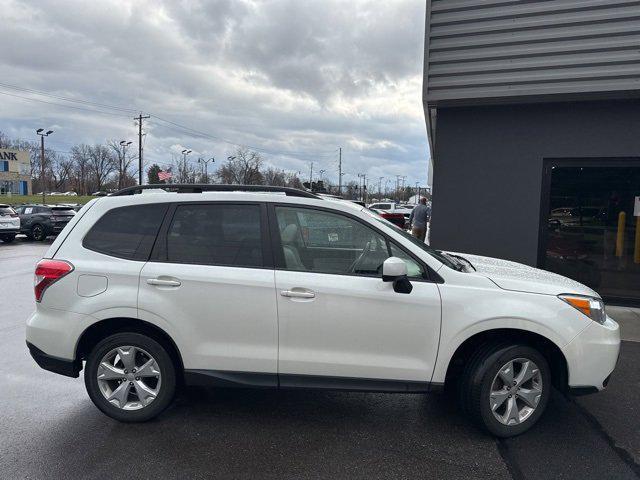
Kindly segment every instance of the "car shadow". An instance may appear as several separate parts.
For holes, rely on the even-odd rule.
[[[355,393],[296,390],[292,391],[192,388],[184,390],[169,409],[155,420],[142,424],[124,424],[107,418],[87,402],[44,432],[36,447],[45,459],[64,458],[64,463],[39,462],[25,467],[34,476],[64,474],[67,479],[70,471],[79,477],[96,477],[96,471],[115,477],[120,470],[135,478],[196,478],[214,476],[229,478],[322,478],[456,477],[473,470],[473,478],[510,478],[493,440],[470,425],[443,395],[430,395]]]

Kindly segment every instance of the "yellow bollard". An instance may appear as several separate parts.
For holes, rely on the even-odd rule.
[[[640,263],[640,217],[639,215],[636,219],[635,241],[634,258],[634,263]]]
[[[626,219],[626,214],[623,210],[619,213],[618,222],[616,242],[616,248],[615,257],[622,257],[624,252],[624,234]]]

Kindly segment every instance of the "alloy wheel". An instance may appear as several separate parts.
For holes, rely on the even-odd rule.
[[[43,227],[40,225],[35,225],[32,229],[32,234],[33,238],[37,241],[41,241],[45,239],[46,238]]]
[[[503,365],[493,379],[490,392],[490,408],[494,416],[501,424],[509,426],[521,424],[529,418],[537,408],[542,396],[543,389],[542,376],[539,368],[532,360],[525,358],[516,358]]]
[[[118,408],[125,410],[139,410],[151,404],[159,394],[162,381],[162,376],[156,360],[146,351],[136,346],[120,346],[109,351],[101,360],[97,369],[97,378],[100,391],[107,401]]]

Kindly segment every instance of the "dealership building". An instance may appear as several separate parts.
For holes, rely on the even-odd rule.
[[[609,302],[627,305],[640,305],[640,1],[622,0],[427,0],[423,101],[432,156],[433,200],[431,244],[437,248],[505,258],[553,271],[575,279],[596,289]]]
[[[11,149],[6,149],[0,148],[0,195],[5,195],[9,194],[16,195],[29,195],[31,191],[30,160],[30,155],[28,151]]]

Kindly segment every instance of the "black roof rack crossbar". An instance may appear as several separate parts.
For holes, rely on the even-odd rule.
[[[246,192],[258,192],[283,193],[288,196],[301,197],[320,199],[316,194],[295,188],[288,187],[253,185],[206,184],[151,184],[147,185],[139,185],[125,188],[111,194],[108,196],[120,196],[131,195],[144,191],[142,190],[161,189],[168,192],[185,193],[201,193],[205,191],[224,192],[233,192],[237,191]]]

